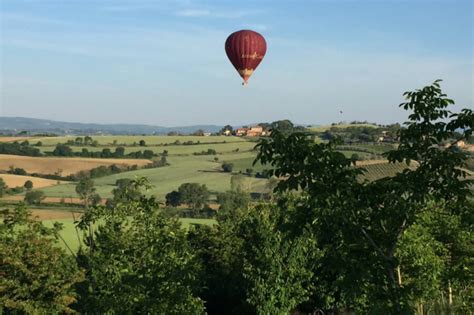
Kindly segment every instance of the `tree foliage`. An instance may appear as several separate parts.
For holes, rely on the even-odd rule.
[[[263,139],[259,144],[258,160],[263,164],[272,164],[271,174],[284,179],[278,183],[277,190],[284,191],[299,190],[304,197],[299,214],[299,225],[311,223],[313,233],[325,253],[315,271],[326,285],[319,288],[314,297],[313,307],[328,308],[339,308],[349,306],[362,312],[385,312],[391,313],[410,312],[416,303],[424,297],[414,290],[406,290],[398,279],[397,272],[402,273],[411,267],[402,265],[397,250],[402,250],[401,241],[407,230],[416,225],[420,214],[427,210],[430,203],[442,204],[453,213],[466,205],[471,182],[465,178],[466,174],[461,168],[467,158],[464,153],[451,148],[456,142],[471,136],[474,118],[471,110],[466,109],[458,113],[451,113],[446,107],[454,102],[442,94],[438,81],[418,91],[404,93],[408,100],[400,106],[412,112],[404,129],[399,130],[400,146],[386,155],[390,162],[418,162],[419,166],[413,169],[407,169],[391,178],[384,178],[371,182],[360,180],[363,169],[353,167],[355,161],[336,151],[338,139],[319,144],[315,143],[304,133],[284,134],[275,129],[270,139]],[[456,131],[461,135],[447,149],[441,148],[442,143],[451,139]],[[411,276],[420,279],[424,276],[423,269]],[[417,239],[413,233],[412,241],[416,243]],[[442,120],[448,118],[448,123]]]
[[[207,185],[195,183],[184,183],[179,187],[178,191],[180,195],[180,202],[188,205],[194,210],[200,210],[208,201],[209,195],[209,191],[206,186]]]
[[[74,262],[74,257],[65,253],[58,245],[57,237],[61,228],[59,224],[51,228],[47,228],[39,222],[29,219],[29,212],[23,207],[17,207],[13,211],[5,210],[1,211],[2,219],[0,223],[0,311],[7,313],[26,313],[30,314],[63,313],[69,313],[73,312],[71,305],[76,301],[77,295],[74,289],[74,285],[83,280],[83,273]]]
[[[94,241],[86,244],[88,250],[81,251],[78,257],[79,265],[86,269],[86,280],[80,287],[80,299],[78,304],[79,310],[88,313],[141,313],[164,314],[204,314],[204,306],[201,300],[197,297],[199,265],[186,239],[186,233],[177,220],[164,217],[160,210],[157,202],[152,198],[141,197],[138,201],[132,200],[117,203],[112,211],[103,207],[93,208],[78,224],[86,233],[90,224],[101,222],[94,234]],[[134,182],[137,190],[141,186],[139,182]]]
[[[39,205],[45,198],[44,193],[43,191],[35,190],[34,191],[30,191],[26,192],[24,199],[25,202],[30,205],[34,205],[32,204]]]

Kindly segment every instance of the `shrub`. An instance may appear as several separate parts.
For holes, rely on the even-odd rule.
[[[235,166],[231,163],[224,162],[221,167],[224,172],[232,172],[233,170],[233,166]]]
[[[39,205],[44,198],[44,193],[41,191],[28,191],[25,196],[24,201],[28,204],[32,205],[33,204]]]

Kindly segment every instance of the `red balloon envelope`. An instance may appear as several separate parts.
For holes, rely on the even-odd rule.
[[[226,54],[233,65],[243,79],[245,85],[250,77],[258,66],[264,57],[266,52],[266,42],[263,36],[255,31],[247,30],[242,30],[232,33],[227,39],[225,45]]]

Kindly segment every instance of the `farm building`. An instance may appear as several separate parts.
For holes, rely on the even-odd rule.
[[[238,128],[235,135],[240,136],[256,137],[260,136],[265,135],[265,132],[261,126],[254,126],[256,127],[246,128]]]
[[[236,131],[236,136],[246,136],[247,134],[247,130],[248,132],[249,128],[238,128]]]

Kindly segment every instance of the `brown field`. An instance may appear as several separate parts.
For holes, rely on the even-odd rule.
[[[28,176],[15,175],[9,174],[0,174],[0,178],[2,178],[6,184],[10,188],[23,186],[26,181],[29,180],[33,182],[33,188],[42,188],[57,185],[59,181],[47,179]],[[64,181],[60,181],[59,183],[65,183]]]
[[[83,204],[83,202],[80,198],[76,197],[63,197],[65,198],[59,197],[45,197],[42,202],[45,203],[60,203],[63,201],[67,204]],[[17,201],[19,202],[24,200],[24,195],[12,195],[8,196],[4,196],[1,200],[10,201]],[[105,204],[106,200],[107,199],[102,199],[101,204]]]
[[[0,142],[14,142],[16,141],[20,142],[21,141],[35,139],[32,137],[0,137]]]
[[[67,219],[78,219],[83,214],[80,212],[75,211],[59,210],[37,209],[29,209],[31,212],[31,217],[35,219],[36,220],[46,220]]]
[[[6,171],[12,166],[25,169],[28,173],[51,174],[61,171],[61,175],[65,176],[73,174],[100,166],[109,166],[113,164],[120,165],[126,165],[130,166],[135,165],[139,167],[144,166],[151,162],[150,160],[138,159],[110,159],[88,158],[72,158],[50,157],[34,157],[10,155],[0,155],[0,171]]]

